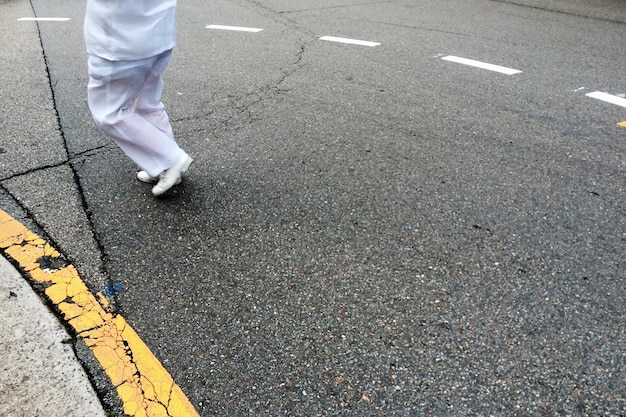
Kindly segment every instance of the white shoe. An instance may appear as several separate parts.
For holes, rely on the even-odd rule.
[[[156,196],[161,195],[177,184],[179,184],[182,180],[182,176],[189,168],[193,160],[192,158],[183,151],[183,154],[179,160],[171,167],[160,174],[158,182],[152,189],[152,193]]]
[[[147,183],[154,183],[158,182],[158,178],[150,176],[147,172],[142,170],[142,171],[137,172],[137,179],[142,182]]]
[[[160,180],[159,179],[158,177],[153,177],[147,173],[148,172],[142,170],[142,171],[137,172],[136,176],[139,181],[146,183],[156,183]],[[182,179],[179,178],[175,185],[177,185],[181,183]]]

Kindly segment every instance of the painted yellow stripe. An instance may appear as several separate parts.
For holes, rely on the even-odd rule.
[[[72,264],[56,270],[42,269],[39,260],[43,257],[60,258],[60,254],[42,239],[4,211],[0,210],[0,249],[21,266],[34,281],[45,285],[45,293],[51,303],[58,307],[64,318],[89,347],[115,387],[124,405],[124,412],[131,417],[154,417],[158,416],[179,417],[198,417],[197,413],[193,406],[171,376],[123,317],[108,312],[108,302],[100,292],[95,296],[89,291]]]
[[[618,125],[626,128],[626,121],[624,121],[619,123],[618,124]]]

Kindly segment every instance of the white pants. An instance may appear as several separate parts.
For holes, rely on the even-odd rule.
[[[163,171],[174,165],[182,155],[182,151],[175,141],[169,118],[161,101],[163,87],[162,74],[170,60],[173,51],[169,50],[159,55],[141,60],[125,61],[110,61],[90,54],[88,61],[90,79],[88,85],[88,103],[94,121],[138,166],[155,178]]]

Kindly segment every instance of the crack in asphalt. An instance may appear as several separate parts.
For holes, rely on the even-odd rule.
[[[124,412],[130,416],[198,416],[193,407],[168,372],[123,317],[110,312],[108,301],[99,293],[95,296],[86,286],[75,267],[67,262],[56,249],[6,213],[0,210],[0,249],[16,262],[33,282],[44,287],[43,292],[51,305],[62,317],[61,323],[70,330],[70,334],[77,335],[91,351],[110,380],[124,404]]]
[[[238,129],[237,123],[246,124],[250,124],[258,120],[253,116],[253,108],[263,102],[278,96],[285,91],[289,91],[280,87],[287,79],[299,71],[305,66],[302,63],[307,46],[315,42],[314,38],[299,45],[295,55],[295,60],[284,67],[280,69],[282,76],[277,80],[259,87],[256,91],[251,92],[232,98],[232,105],[236,112],[221,122],[221,126],[217,127],[215,130],[225,131]]]
[[[284,14],[297,13],[304,12],[322,10],[344,9],[349,8],[374,5],[379,4],[395,3],[395,0],[385,0],[383,1],[378,1],[358,3],[345,5],[328,6],[305,8],[296,10],[280,11],[277,13]]]
[[[626,15],[621,19],[614,19],[607,17],[589,16],[588,14],[584,14],[576,13],[572,11],[560,10],[552,8],[541,6],[537,6],[517,1],[507,0],[489,0],[496,3],[501,3],[513,5],[526,8],[556,13],[588,19],[610,22],[615,23],[626,23]]]
[[[45,68],[46,78],[48,82],[51,95],[52,105],[53,111],[56,119],[57,129],[62,140],[66,158],[66,162],[55,166],[68,165],[72,173],[74,183],[76,187],[79,202],[86,219],[88,227],[91,233],[98,252],[99,260],[98,271],[102,273],[107,283],[112,283],[111,278],[107,267],[104,247],[96,231],[94,223],[92,211],[87,202],[84,190],[82,186],[76,165],[76,159],[72,155],[63,128],[58,108],[56,93],[55,89],[56,85],[52,78],[49,61],[42,37],[39,21],[35,21],[37,32]],[[33,16],[37,17],[38,15],[32,0],[29,1],[33,12]],[[40,167],[37,171],[44,169],[49,167]],[[89,152],[99,148],[85,151],[83,153]]]

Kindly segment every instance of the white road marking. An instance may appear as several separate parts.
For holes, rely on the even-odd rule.
[[[71,20],[71,18],[66,18],[40,17],[23,17],[16,20],[21,21],[47,21],[62,22]]]
[[[364,46],[373,47],[380,45],[380,43],[376,42],[367,41],[351,39],[331,36],[323,36],[318,39],[325,41],[344,43]]]
[[[253,32],[259,32],[264,31],[262,30],[264,29],[260,28],[240,27],[236,26],[212,25],[210,25],[206,26],[207,29],[228,30],[232,31]]]
[[[486,63],[474,60],[453,56],[445,56],[441,58],[441,59],[462,64],[480,68],[501,73],[509,75],[517,74],[522,72],[522,71],[514,69],[496,65]]]
[[[626,98],[622,98],[617,96],[611,95],[607,93],[597,91],[590,93],[586,94],[586,96],[607,102],[613,104],[624,107],[626,107]]]

